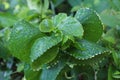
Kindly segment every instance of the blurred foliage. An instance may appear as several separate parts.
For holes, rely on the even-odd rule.
[[[29,68],[29,64],[27,67],[25,66],[26,73],[24,73],[24,63],[13,57],[6,48],[5,40],[3,37],[3,33],[4,34],[7,36],[9,36],[10,35],[9,30],[10,27],[13,27],[13,23],[14,25],[16,22],[24,19],[29,22],[36,26],[37,25],[44,19],[47,18],[49,19],[52,16],[57,14],[61,12],[63,13],[67,13],[68,15],[73,16],[74,16],[75,12],[81,8],[90,8],[94,10],[99,14],[104,26],[104,33],[102,36],[102,37],[97,43],[105,47],[110,49],[112,52],[112,54],[107,58],[101,62],[99,68],[97,68],[97,71],[92,69],[91,70],[91,66],[81,66],[73,68],[73,70],[70,75],[74,75],[76,78],[75,80],[77,80],[77,77],[79,77],[80,80],[89,80],[88,78],[86,79],[86,74],[84,76],[84,73],[90,74],[87,77],[88,77],[92,80],[93,80],[93,76],[96,71],[98,73],[94,76],[96,77],[97,75],[97,79],[95,80],[119,80],[120,78],[120,0],[0,0],[0,80],[21,80],[21,79],[25,80],[24,75],[31,76],[34,74],[28,74],[31,72],[35,73],[33,72],[35,71],[27,70]],[[40,72],[36,72],[37,76],[41,73]],[[75,75],[78,73],[80,73],[80,75],[78,76]],[[82,70],[83,71],[78,70],[80,67]],[[29,79],[32,80],[34,80],[30,77]],[[6,37],[6,39],[10,39],[8,38],[10,37]],[[74,79],[70,79],[68,80],[72,80]],[[73,71],[76,70],[76,72]]]

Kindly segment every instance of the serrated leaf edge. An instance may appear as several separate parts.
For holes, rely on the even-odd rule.
[[[108,51],[99,52],[99,53],[94,55],[87,58],[81,58],[75,57],[71,54],[68,54],[74,57],[76,59],[81,60],[85,60],[93,58],[96,56],[107,53],[111,53],[111,51],[107,50]]]

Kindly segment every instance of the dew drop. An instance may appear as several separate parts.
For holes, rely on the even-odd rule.
[[[34,68],[33,71],[36,71]]]
[[[39,71],[41,69],[39,68],[35,71]]]
[[[49,69],[51,67],[49,66],[46,68]]]
[[[18,34],[22,29],[23,31],[23,27],[18,27],[17,26],[16,31]]]
[[[34,60],[31,61],[34,62]]]

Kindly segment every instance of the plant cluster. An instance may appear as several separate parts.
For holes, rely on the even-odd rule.
[[[120,65],[119,67],[120,60],[119,56],[120,48],[120,29],[119,24],[116,20],[116,17],[112,16],[112,18],[108,19],[108,14],[104,11],[100,14],[101,9],[96,12],[94,9],[100,7],[95,7],[96,4],[92,4],[91,6],[87,6],[88,0],[82,1],[77,0],[73,3],[74,0],[66,0],[68,1],[60,0],[34,0],[36,1],[31,0],[23,1],[25,0],[17,1],[13,5],[9,1],[2,1],[1,5],[5,5],[4,9],[1,6],[0,19],[0,75],[0,79],[5,80],[19,80],[23,79],[24,80],[108,80],[115,80],[120,78]],[[115,19],[115,22],[111,23],[110,22],[111,19]],[[68,9],[66,11],[61,7],[67,7]],[[73,8],[69,12],[70,4]],[[90,8],[87,8],[77,5],[81,5],[82,5]],[[114,10],[119,8],[114,7]],[[114,25],[115,27],[110,28]],[[60,8],[62,11],[59,11]],[[109,22],[108,24],[107,19]],[[103,2],[105,1],[100,1]],[[105,7],[108,8],[110,7]]]

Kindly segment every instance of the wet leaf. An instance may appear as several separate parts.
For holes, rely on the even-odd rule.
[[[78,10],[75,15],[75,18],[78,19],[83,26],[84,32],[84,36],[83,37],[88,40],[94,42],[98,41],[101,36],[103,32],[103,26],[101,21],[98,15],[94,10],[87,8],[82,8]]]

